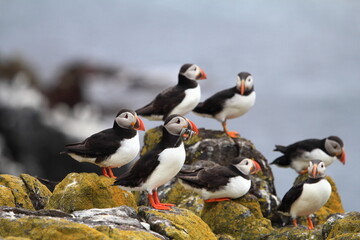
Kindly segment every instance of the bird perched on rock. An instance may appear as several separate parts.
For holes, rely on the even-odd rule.
[[[208,168],[200,168],[193,171],[181,171],[178,176],[185,188],[190,189],[197,193],[207,202],[215,202],[233,199],[241,197],[247,193],[251,186],[251,181],[249,175],[256,173],[261,170],[260,165],[254,160],[246,158],[235,159],[233,163],[227,166],[216,165]]]
[[[286,146],[276,145],[274,151],[278,151],[284,154],[283,155],[274,160],[271,164],[275,164],[280,167],[290,167],[299,173],[306,173],[308,164],[308,162],[314,159],[318,159],[324,162],[326,167],[333,163],[336,159],[345,164],[346,158],[343,141],[339,137],[335,136],[331,136],[323,139],[308,139],[296,142],[290,145]]]
[[[332,191],[330,183],[325,179],[325,171],[326,167],[324,162],[319,160],[313,160],[309,162],[308,171],[309,177],[306,181],[294,186],[287,192],[283,198],[281,203],[278,209],[281,212],[290,213],[291,217],[292,217],[294,226],[297,226],[297,216],[307,216],[308,221],[309,229],[313,229],[313,224],[311,219],[309,215],[320,209],[329,199]]]
[[[66,145],[64,153],[68,154],[74,159],[80,162],[89,162],[97,165],[101,167],[103,175],[109,177],[116,178],[112,172],[112,168],[123,166],[133,160],[139,152],[140,148],[139,136],[137,130],[145,130],[144,124],[134,111],[126,109],[123,109],[117,114],[112,128],[104,130],[92,135],[83,141],[84,142],[70,144]]]
[[[250,110],[254,104],[256,98],[256,94],[254,90],[254,86],[253,79],[250,73],[244,72],[240,72],[237,76],[236,86],[232,88],[226,89],[215,94],[203,102],[199,103],[193,111],[195,113],[201,116],[205,117],[214,118],[222,123],[223,128],[225,133],[229,136],[233,138],[238,137],[238,132],[229,132],[227,128],[227,119],[232,119],[241,116]]]
[[[165,120],[169,115],[174,114],[184,115],[192,111],[196,107],[200,100],[201,96],[200,86],[196,80],[206,79],[206,74],[201,68],[194,64],[184,64],[180,69],[178,76],[178,84],[165,90],[158,94],[154,100],[145,106],[137,110],[136,111],[138,115],[142,116],[151,120]]]
[[[117,179],[114,184],[119,186],[123,189],[131,191],[147,191],[150,204],[156,209],[169,210],[169,206],[175,206],[172,204],[161,203],[158,197],[157,188],[171,180],[181,169],[185,161],[186,155],[183,141],[191,137],[194,133],[198,135],[198,129],[194,123],[180,115],[174,114],[167,117],[162,128],[162,136],[160,141],[153,149],[149,151],[140,158],[127,173]]]

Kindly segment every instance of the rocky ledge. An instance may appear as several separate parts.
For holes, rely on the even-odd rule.
[[[205,203],[199,196],[183,188],[175,178],[159,190],[160,199],[178,205],[169,211],[157,210],[148,207],[144,194],[132,193],[111,185],[114,180],[91,173],[70,173],[59,183],[51,183],[23,173],[18,177],[4,174],[0,176],[0,226],[0,239],[117,239],[240,239],[359,239],[360,225],[360,212],[344,212],[335,184],[329,176],[333,189],[332,196],[326,205],[314,214],[315,230],[308,230],[305,225],[306,219],[301,218],[299,227],[293,227],[289,218],[276,211],[279,201],[275,189],[271,170],[266,159],[249,140],[242,138],[230,139],[221,132],[201,129],[200,134],[186,143],[187,153],[186,168],[190,168],[214,164],[227,164],[235,158],[243,156],[255,159],[262,166],[262,171],[252,177],[252,187],[249,193],[241,198],[222,202]],[[156,127],[146,133],[143,153],[152,147],[160,138],[160,131]]]

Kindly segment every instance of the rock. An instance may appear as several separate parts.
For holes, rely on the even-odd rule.
[[[29,196],[33,206],[34,206],[35,210],[38,210],[43,209],[48,202],[52,194],[50,190],[37,179],[27,174],[21,174],[20,177],[24,183],[26,188],[26,191],[28,195]]]
[[[137,207],[134,197],[130,192],[122,190],[116,186],[111,186],[115,180],[104,176],[99,176],[94,173],[70,173],[56,186],[48,204],[46,205],[45,209],[58,209],[67,212],[95,208],[108,208],[126,205],[135,208]]]
[[[0,185],[0,206],[5,206],[14,207],[16,206],[15,201],[15,199],[10,188],[6,187],[7,186]]]
[[[290,226],[286,226],[286,227],[275,229],[276,230],[272,232],[272,234],[267,237],[266,240],[301,240],[316,239],[320,240],[322,239],[321,226],[319,226],[312,230],[310,230],[306,227],[302,226],[296,227]]]
[[[233,200],[218,202],[206,203],[202,213],[201,217],[209,226],[215,234],[224,235],[229,235],[235,239],[263,239],[273,231],[270,220],[263,217],[261,212],[259,203],[257,201],[256,197],[248,196],[247,197]]]
[[[180,240],[205,239],[209,240],[213,239],[217,239],[216,237],[207,224],[200,219],[200,218],[190,211],[185,209],[173,208],[169,211],[158,210],[147,207],[139,207],[139,215],[145,219],[150,225],[153,230],[171,239]]]
[[[8,199],[9,203],[4,202],[5,207],[6,206],[13,206],[20,207],[32,210],[36,209],[33,207],[30,197],[28,196],[26,187],[23,181],[19,178],[15,176],[5,174],[1,174],[3,175],[0,175],[0,185],[4,186],[2,187],[1,187],[0,191],[4,192],[6,194],[4,200]],[[10,190],[12,194],[14,200],[13,202],[11,196],[9,193]],[[7,188],[9,190],[7,190],[3,188]],[[0,197],[1,200],[3,198],[1,197]]]
[[[349,213],[341,214],[336,214],[330,217],[325,223],[322,229],[323,240],[324,239],[330,239],[334,240],[347,239],[359,239],[360,225],[360,213],[358,212],[347,212]]]
[[[274,210],[278,206],[279,200],[276,194],[272,172],[265,158],[255,147],[249,140],[242,138],[231,139],[224,132],[209,130],[201,128],[198,135],[193,136],[190,140],[185,142],[185,146],[187,153],[186,161],[187,167],[208,165],[210,162],[225,165],[230,164],[233,159],[239,157],[246,157],[255,159],[260,164],[262,171],[252,176],[252,187],[249,192],[257,197],[261,207],[262,214],[266,217],[271,218]],[[193,210],[199,215],[201,211],[202,203],[196,195],[178,186],[176,181],[171,181],[170,183],[163,186],[158,189],[159,195],[164,201],[178,204],[189,209]],[[160,126],[147,131],[144,137],[144,145],[141,154],[145,154],[148,150],[153,148],[159,142],[161,135]],[[140,201],[140,204],[146,204],[146,202]],[[140,197],[141,201],[146,197]],[[191,203],[195,203],[194,207]]]

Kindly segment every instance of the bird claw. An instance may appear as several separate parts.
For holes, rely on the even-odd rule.
[[[208,202],[216,202],[227,201],[231,199],[229,198],[215,198],[211,199],[204,200],[204,202],[210,203]]]
[[[240,134],[235,131],[230,131],[232,132],[226,132],[227,135],[232,138],[239,138],[240,136]]]

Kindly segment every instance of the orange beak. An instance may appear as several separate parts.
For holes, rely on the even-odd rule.
[[[200,68],[199,71],[200,69],[200,73],[197,77],[198,81],[199,80],[207,79],[207,76],[205,72]]]
[[[343,149],[340,160],[341,163],[345,164],[346,160],[346,154],[344,150],[345,149]]]
[[[240,94],[243,95],[245,91],[245,81],[243,78],[241,81]]]
[[[134,123],[133,124],[134,129],[137,130],[145,131],[145,126],[143,122],[140,117],[136,117],[136,122]]]
[[[317,164],[314,164],[313,169],[311,174],[313,178],[315,178],[317,174]]]
[[[191,120],[187,119],[187,120],[191,126],[191,130],[195,132],[197,136],[199,132],[197,127]]]
[[[260,171],[261,171],[261,167],[260,167],[259,163],[258,163],[254,160],[252,160],[253,164],[254,164],[254,168],[251,170],[250,174],[254,174]]]

